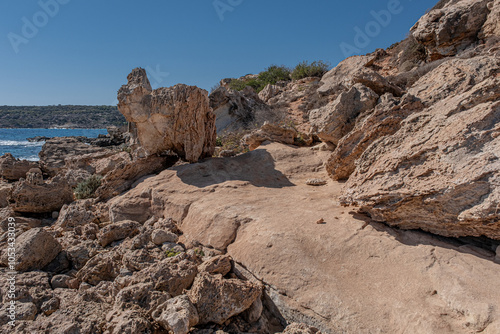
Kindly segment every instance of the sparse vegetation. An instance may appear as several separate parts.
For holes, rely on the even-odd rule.
[[[216,140],[216,146],[221,147],[222,150],[230,150],[237,154],[248,152],[248,148],[244,147],[241,143],[242,138],[250,131],[242,131],[244,130],[236,132],[226,132],[218,136]]]
[[[303,78],[310,77],[322,77],[330,68],[330,64],[327,63],[320,60],[321,61],[315,61],[311,63],[304,61],[298,64],[294,69],[291,75],[293,80],[299,80]]]
[[[176,252],[172,250],[168,250],[167,252],[166,250],[166,255],[168,258],[173,257],[174,257],[180,254],[182,252]]]
[[[101,175],[94,174],[85,180],[79,183],[78,184],[74,190],[74,194],[77,199],[86,199],[94,197],[96,190],[100,187],[102,179]]]

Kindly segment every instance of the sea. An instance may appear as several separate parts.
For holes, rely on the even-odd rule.
[[[39,161],[38,153],[41,151],[44,141],[40,142],[29,142],[26,138],[32,138],[37,136],[54,137],[79,136],[85,136],[91,138],[97,138],[99,134],[108,134],[106,129],[64,129],[59,128],[55,129],[14,129],[0,128],[0,157],[6,153],[11,153],[15,158],[33,161]]]

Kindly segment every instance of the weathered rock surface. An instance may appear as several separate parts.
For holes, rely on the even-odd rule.
[[[356,203],[369,213],[373,219],[406,228],[417,228],[447,236],[486,236],[500,241],[500,214],[498,207],[500,200],[500,160],[498,154],[500,150],[500,103],[500,78],[487,79],[477,84],[467,92],[446,98],[424,111],[412,114],[402,124],[401,129],[391,136],[384,137],[370,146],[358,161],[356,170],[347,183],[343,203]]]
[[[355,84],[360,83],[374,91],[377,95],[382,95],[386,93],[391,93],[396,96],[401,96],[402,92],[400,88],[392,84],[384,77],[368,66],[373,57],[371,56],[353,56],[341,62],[334,68],[325,74],[321,80],[322,85],[318,88],[318,92],[323,95],[332,95],[336,96],[342,92],[351,89]]]
[[[198,311],[200,324],[206,324],[211,322],[216,323],[221,325],[231,317],[240,313],[248,309],[251,305],[261,294],[261,287],[248,281],[243,281],[235,279],[225,279],[220,275],[211,275],[207,273],[200,273],[195,280],[192,288],[188,294],[189,298],[196,307]]]
[[[495,0],[488,3],[487,6],[490,11],[486,21],[483,26],[482,30],[479,35],[479,38],[483,38],[481,39],[492,37],[496,37],[500,36],[500,0]]]
[[[10,152],[0,157],[0,177],[10,181],[16,181],[20,179],[25,177],[27,172],[32,168],[36,168],[39,167],[38,163],[25,160],[21,160],[14,158]]]
[[[298,134],[296,130],[291,128],[287,128],[266,122],[262,126],[260,129],[253,131],[249,134],[245,135],[242,139],[242,143],[248,146],[250,150],[254,150],[259,147],[262,143],[266,141],[277,142],[287,144],[295,144],[295,139]]]
[[[175,334],[187,334],[190,330],[190,328],[198,324],[199,320],[198,312],[195,307],[191,302],[187,295],[183,295],[171,299],[162,305],[153,313],[153,317],[165,330],[173,332]]]
[[[149,154],[164,153],[170,149],[181,157],[191,162],[195,162],[204,157],[210,156],[214,153],[216,139],[215,116],[210,108],[207,92],[194,86],[179,85],[169,88],[160,88],[153,91],[147,78],[145,70],[138,68],[132,71],[128,77],[128,84],[123,86],[118,93],[119,109],[129,122],[135,123],[137,130],[137,136],[142,146]]]
[[[355,84],[346,92],[341,93],[336,100],[325,106],[319,109],[312,110],[309,115],[312,131],[317,134],[322,141],[331,143],[335,145],[354,128],[355,121],[359,114],[374,108],[378,99],[378,95],[370,89],[361,84]]]
[[[28,271],[41,269],[51,262],[58,254],[61,250],[61,246],[57,240],[52,235],[41,228],[34,228],[23,233],[17,237],[15,246],[17,263],[15,267],[16,271]],[[8,262],[7,257],[7,250],[4,250],[2,257],[2,262],[5,266]]]
[[[287,321],[306,323],[325,332],[363,333],[372,330],[394,333],[407,331],[428,333],[468,333],[470,328],[485,328],[484,332],[493,334],[500,323],[500,316],[497,311],[500,287],[497,277],[498,265],[493,262],[495,252],[443,241],[421,232],[394,230],[378,223],[366,224],[337,203],[341,193],[341,185],[333,181],[322,187],[310,187],[305,184],[307,179],[328,177],[321,166],[331,153],[303,148],[296,148],[274,143],[265,145],[254,151],[229,159],[211,159],[202,163],[171,168],[145,181],[127,193],[113,200],[109,211],[126,215],[124,209],[147,189],[152,189],[150,198],[145,206],[152,216],[169,216],[177,220],[183,233],[181,241],[188,246],[192,244],[225,249],[234,261],[241,264],[266,285],[266,292]],[[325,224],[314,224],[321,217]]]
[[[51,213],[54,211],[59,211],[64,205],[73,202],[73,190],[65,179],[59,176],[56,176],[50,180],[41,184],[38,179],[32,178],[29,180],[22,180],[15,184],[9,197],[9,201],[13,210],[17,212],[34,213]]]
[[[463,50],[478,41],[478,36],[486,20],[489,13],[488,4],[492,0],[463,0],[459,1],[450,1],[442,9],[435,9],[426,14],[412,27],[411,32],[417,41],[425,46],[432,60],[438,59],[447,56],[452,56]]]
[[[255,124],[260,114],[270,113],[271,111],[269,106],[263,103],[252,88],[248,87],[240,92],[235,90],[220,87],[209,95],[210,105],[216,117],[216,124],[217,133],[228,131],[236,131],[244,129],[248,129]]]
[[[8,206],[8,200],[9,194],[13,186],[13,185],[6,182],[0,181],[0,208],[3,208]]]
[[[414,112],[423,110],[424,107],[420,100],[410,95],[406,95],[401,99],[393,97],[389,92],[382,97],[375,109],[363,113],[357,118],[353,129],[339,141],[335,150],[326,164],[327,171],[334,180],[346,180],[354,171],[356,162],[367,148],[367,147],[380,138],[395,133],[400,127],[401,122],[409,115]]]
[[[101,229],[98,238],[100,244],[104,247],[110,244],[111,242],[124,239],[128,237],[132,237],[136,235],[139,231],[140,224],[136,222],[128,220],[129,221],[123,221],[115,223],[108,225]]]

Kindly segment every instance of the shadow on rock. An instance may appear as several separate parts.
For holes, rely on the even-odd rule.
[[[278,188],[296,186],[289,181],[287,177],[279,171],[275,169],[275,162],[272,156],[266,150],[260,149],[232,158],[216,158],[208,159],[201,163],[180,166],[171,168],[177,172],[177,176],[185,183],[191,185],[202,188],[217,184],[221,184],[227,181],[245,181],[257,187]]]

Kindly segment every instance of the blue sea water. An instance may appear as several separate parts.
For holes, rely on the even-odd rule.
[[[30,142],[26,139],[38,136],[53,137],[80,136],[85,136],[91,138],[97,138],[99,134],[107,134],[107,129],[12,129],[0,128],[0,157],[6,153],[11,153],[16,158],[34,161],[39,160],[38,153],[40,152],[44,142]]]

